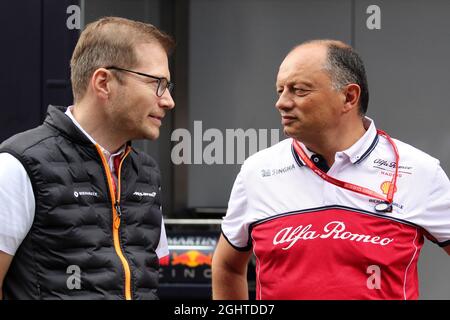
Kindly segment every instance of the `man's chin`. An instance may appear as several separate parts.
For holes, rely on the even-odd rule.
[[[136,131],[136,133],[132,139],[129,140],[153,140],[151,141],[158,139],[160,134],[159,130],[148,130],[150,131],[145,131],[137,133]]]
[[[285,126],[283,129],[283,131],[286,136],[294,138],[295,134],[295,132],[291,127]]]
[[[301,141],[301,136],[297,130],[295,130],[291,127],[284,127],[283,130],[284,134],[288,137]]]
[[[150,140],[156,140],[158,139],[160,135],[160,131],[158,130],[153,130],[151,131],[146,133],[145,138],[145,139]]]

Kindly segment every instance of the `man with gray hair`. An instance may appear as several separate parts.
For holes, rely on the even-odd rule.
[[[212,267],[213,299],[248,299],[248,291],[246,275],[248,262],[252,252],[256,259],[256,299],[417,299],[419,295],[417,269],[418,258],[425,237],[436,243],[450,253],[450,183],[438,160],[376,128],[373,120],[366,116],[369,98],[368,88],[364,66],[360,57],[349,45],[333,40],[313,40],[295,47],[286,57],[280,66],[276,82],[278,100],[276,104],[287,139],[248,158],[243,164],[232,189],[227,213],[222,223],[222,234],[214,255]]]
[[[75,105],[67,107],[49,106],[43,125],[12,137],[0,145],[0,256],[0,298],[11,299],[157,299],[159,260],[168,256],[168,249],[161,209],[160,171],[151,156],[131,148],[130,141],[134,139],[157,139],[163,116],[175,106],[170,92],[173,87],[168,66],[168,57],[174,46],[173,39],[152,25],[117,17],[105,17],[88,25],[81,34],[71,60],[71,77]]]

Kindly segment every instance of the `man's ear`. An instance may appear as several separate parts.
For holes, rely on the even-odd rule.
[[[100,68],[95,70],[91,78],[91,87],[93,92],[97,97],[101,99],[108,100],[111,93],[112,82],[113,78],[112,73],[108,70],[104,68]]]
[[[345,86],[343,90],[344,98],[344,105],[343,112],[346,113],[354,109],[359,107],[359,102],[361,91],[360,85],[352,83]]]

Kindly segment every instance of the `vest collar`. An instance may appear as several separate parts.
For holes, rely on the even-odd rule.
[[[59,106],[49,105],[47,111],[47,115],[44,121],[44,123],[58,130],[59,131],[70,140],[78,144],[89,146],[91,146],[94,144],[89,139],[72,121],[65,113],[67,107]]]

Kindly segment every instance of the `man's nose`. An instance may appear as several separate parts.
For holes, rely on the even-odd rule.
[[[278,110],[288,109],[292,108],[294,104],[291,96],[288,91],[289,90],[283,90],[279,96],[275,106]]]
[[[160,107],[169,110],[174,108],[175,107],[175,103],[169,90],[165,90],[165,91],[161,98],[160,99]]]

